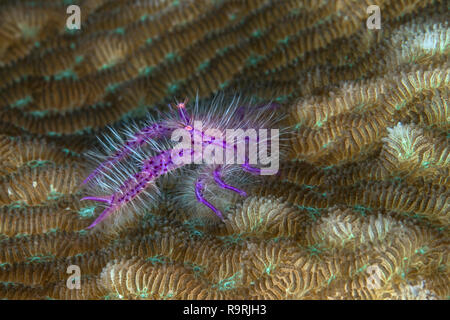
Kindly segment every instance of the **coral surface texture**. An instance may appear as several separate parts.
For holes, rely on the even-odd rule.
[[[450,64],[449,2],[443,0],[0,0],[0,299],[407,299],[450,299],[449,255],[450,188],[450,112],[449,108]],[[156,145],[152,135],[177,125],[194,132],[188,122],[173,121],[168,128],[156,125],[174,109],[185,120],[198,106],[210,121],[218,113],[222,124],[252,125],[257,117],[277,121],[280,148],[279,169],[275,175],[259,175],[245,163],[235,169],[210,172],[195,166],[166,169],[162,160],[152,167],[158,174],[158,183],[138,184],[151,174],[138,175],[136,168],[158,152],[168,141]],[[113,166],[105,151],[120,161],[115,173],[84,183],[95,168],[93,158]],[[126,196],[127,205],[103,220],[105,190]],[[143,190],[152,196],[129,200]],[[147,155],[137,143],[148,143]],[[150,122],[155,125],[149,129],[138,132]],[[135,139],[132,150],[126,136]]]

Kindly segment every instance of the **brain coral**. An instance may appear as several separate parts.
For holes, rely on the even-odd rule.
[[[1,0],[0,5],[0,298],[12,299],[447,299],[450,295],[449,270],[449,79],[449,30],[447,1],[434,0],[188,0],[174,1],[84,0],[72,1],[81,7],[82,30],[67,29],[66,0],[17,1]],[[206,101],[219,92],[236,93],[261,101],[277,102],[276,114],[285,116],[288,131],[287,154],[276,177],[266,177],[249,188],[247,198],[233,197],[221,223],[181,207],[171,192],[170,180],[161,194],[162,204],[117,229],[87,228],[101,211],[93,201],[80,201],[84,194],[81,183],[89,171],[85,155],[108,126],[120,128],[148,113],[155,115],[176,99],[195,98]],[[381,29],[367,29],[368,5],[378,4],[382,17]],[[67,283],[69,266],[78,266],[81,273],[81,289],[70,289]]]

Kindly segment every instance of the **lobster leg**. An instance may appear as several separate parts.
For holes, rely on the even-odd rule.
[[[259,168],[252,167],[247,163],[243,164],[240,166],[246,171],[253,174],[259,175],[261,173],[261,169]]]
[[[144,128],[137,133],[133,135],[133,137],[126,142],[124,146],[123,146],[104,162],[100,164],[97,168],[92,171],[89,175],[83,182],[84,185],[95,177],[103,173],[114,164],[120,161],[135,151],[134,150],[145,143],[150,139],[158,138],[167,134],[171,131],[166,125],[159,123]]]
[[[222,220],[224,219],[222,214],[220,210],[216,208],[209,202],[205,199],[203,195],[204,187],[205,187],[203,181],[200,179],[199,178],[196,182],[195,187],[195,192],[197,200],[209,208]]]

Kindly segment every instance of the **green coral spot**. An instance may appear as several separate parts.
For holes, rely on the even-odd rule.
[[[318,255],[323,251],[319,248],[320,246],[320,244],[313,244],[315,245],[311,245],[307,247],[307,252],[308,250],[311,256]]]
[[[13,81],[16,83],[18,83],[22,81],[22,80],[26,80],[28,79],[28,75],[22,75],[24,76],[19,76],[19,77],[14,79]]]
[[[228,47],[223,47],[225,48],[218,49],[217,52],[218,55],[222,55],[227,54],[225,53],[231,49]]]
[[[294,129],[297,130],[301,128],[302,127],[302,123],[297,123],[296,125],[295,123]]]
[[[107,86],[106,91],[111,93],[115,91],[120,85],[120,83],[114,83],[116,84],[111,84]]]
[[[263,56],[256,55],[251,55],[248,59],[247,58],[246,65],[256,65],[259,61],[263,59]]]
[[[55,80],[60,80],[66,78],[70,78],[77,79],[77,75],[73,70],[69,69],[65,70],[64,70],[59,73],[54,75]]]
[[[278,41],[279,44],[287,44],[289,41],[289,36],[285,37],[285,38]]]
[[[198,66],[197,70],[198,68],[198,71],[201,71],[205,69],[209,66],[210,62],[209,60],[203,62]]]
[[[98,68],[99,71],[108,69],[112,67],[117,63],[114,62],[110,62],[112,63],[106,63],[102,65],[102,66]]]
[[[52,184],[50,184],[50,192],[47,197],[47,200],[56,200],[62,197],[64,194],[61,193],[56,190]]]
[[[176,83],[170,84],[168,88],[168,93],[170,94],[174,94],[178,91],[179,87],[179,83],[177,81]]]
[[[172,60],[176,59],[179,56],[176,53],[172,52],[171,52],[167,54],[165,58],[165,59],[169,61]]]
[[[279,96],[274,99],[275,102],[283,103],[284,102],[288,99],[288,96],[282,95],[284,96]]]
[[[356,273],[360,273],[366,270],[368,266],[368,264],[366,264],[360,268],[356,271]]]
[[[430,162],[428,161],[424,161],[424,163],[423,161],[421,165],[425,168],[429,168],[430,164]]]
[[[301,210],[306,210],[310,218],[314,221],[316,221],[318,216],[322,215],[321,214],[319,209],[317,208],[311,207],[307,207],[299,205],[296,206]]]
[[[225,88],[230,84],[228,83],[230,82],[226,81],[224,82],[220,84],[219,83],[219,88],[222,90]]]
[[[33,111],[28,114],[32,115],[33,117],[40,118],[44,118],[48,113],[48,111],[46,110],[42,111]]]
[[[262,31],[259,29],[255,31],[250,35],[253,37],[257,37],[257,38],[261,36],[262,35]]]
[[[406,104],[406,101],[403,102],[395,106],[395,109],[398,110],[402,109]]]
[[[234,289],[236,285],[236,278],[240,279],[242,276],[240,272],[236,272],[234,275],[228,278],[221,280],[216,284],[215,284],[211,287],[216,288],[221,291]]]
[[[194,219],[192,220],[188,220],[184,222],[184,226],[188,229],[190,237],[202,237],[205,235],[195,227],[200,226],[204,226],[204,223],[199,219]]]
[[[72,28],[68,28],[66,25],[65,30],[65,32],[68,34],[72,35],[76,33],[76,32],[80,30],[81,29],[79,29],[75,26]]]
[[[364,109],[365,106],[367,106],[363,103],[360,104],[355,107],[355,110],[361,111],[360,110]]]
[[[224,241],[227,246],[240,243],[244,240],[241,236],[243,235],[241,234],[234,234],[230,235],[220,237],[217,237],[221,240]]]
[[[323,126],[324,121],[320,119],[321,120],[317,120],[315,124],[315,126],[319,127],[319,128]]]
[[[191,262],[185,262],[184,265],[193,270],[195,275],[197,276],[202,273],[204,273],[204,268],[201,266]]]
[[[140,69],[140,72],[139,70],[140,75],[144,75],[147,76],[152,73],[155,69],[155,66],[147,66],[147,67]]]
[[[138,291],[138,295],[142,298],[148,298],[149,294],[148,296],[148,288],[146,287],[143,289],[139,292]]]
[[[90,207],[85,207],[80,209],[78,212],[79,215],[84,218],[89,218],[94,216],[94,213],[96,206],[88,206]]]
[[[30,235],[29,234],[23,233],[19,233],[15,235],[14,238],[18,239],[22,238],[26,238]]]
[[[50,131],[46,133],[48,134],[46,135],[55,137],[62,136],[62,134],[57,132]]]
[[[76,56],[75,59],[75,63],[78,64],[82,62],[84,60],[84,56],[80,55],[78,56]]]
[[[270,274],[275,268],[275,266],[270,262],[268,266],[266,266],[265,262],[264,264],[265,268],[264,271],[266,274]]]
[[[165,257],[161,255],[154,255],[156,256],[149,257],[144,260],[151,262],[152,264],[156,264],[161,263],[162,265],[165,261]]]
[[[61,148],[61,151],[68,155],[76,157],[80,155],[79,154],[67,148],[63,148],[62,150]]]
[[[7,207],[11,209],[22,208],[26,207],[27,205],[23,200],[19,200],[17,201],[16,201],[8,205]]]
[[[48,195],[47,200],[52,201],[56,200],[62,197],[63,195],[62,193],[52,192]]]
[[[164,299],[162,300],[168,299],[174,296],[174,293],[172,292],[167,293],[166,295],[162,294],[160,294],[160,298]]]
[[[200,273],[204,272],[203,268],[201,266],[195,265],[197,266],[193,267],[193,271],[196,273]]]
[[[354,210],[358,212],[363,216],[366,216],[367,213],[365,212],[370,212],[373,210],[369,207],[365,207],[360,205],[356,205],[352,207],[353,209]]]
[[[28,257],[26,261],[29,262],[43,262],[51,260],[55,258],[56,257],[52,254],[46,254],[48,255],[41,254],[43,255],[38,255],[30,257]]]
[[[415,249],[415,253],[419,253],[423,255],[424,254],[428,251],[429,248],[426,246],[420,248],[416,250]]]
[[[336,280],[336,276],[334,275],[333,275],[327,280],[327,285],[329,285],[335,278]]]
[[[47,160],[32,160],[28,162],[27,161],[27,165],[32,168],[41,167],[47,164],[51,163],[51,161]]]

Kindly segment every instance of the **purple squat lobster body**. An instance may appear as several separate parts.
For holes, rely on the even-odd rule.
[[[207,146],[219,147],[225,151],[238,148],[236,144],[231,144],[220,136],[208,134],[208,129],[226,130],[229,126],[233,129],[246,129],[254,127],[261,128],[273,123],[273,119],[263,114],[268,110],[249,110],[253,115],[247,114],[242,116],[242,107],[238,107],[238,98],[233,100],[225,112],[219,113],[216,107],[211,107],[205,112],[198,112],[198,100],[195,106],[196,111],[190,116],[186,110],[187,100],[175,105],[176,115],[172,114],[157,122],[152,122],[136,132],[130,134],[129,138],[93,170],[82,183],[87,184],[95,182],[100,183],[110,171],[117,170],[117,166],[129,157],[139,159],[139,169],[135,172],[124,177],[110,195],[94,196],[86,196],[81,200],[92,200],[106,204],[106,208],[88,228],[92,228],[122,208],[127,204],[132,202],[149,188],[155,188],[155,183],[157,179],[169,173],[174,173],[178,169],[193,163],[210,167],[212,179],[206,179],[200,175],[194,182],[196,200],[210,209],[221,219],[223,219],[223,213],[204,197],[204,190],[212,183],[222,189],[234,192],[244,197],[247,195],[245,191],[226,183],[223,176],[227,172],[223,163],[216,163],[202,164],[203,151]],[[141,148],[147,144],[155,145],[155,141],[173,136],[175,132],[181,130],[182,134],[189,135],[190,141],[195,141],[201,146],[197,149],[193,142],[189,145],[175,146],[171,145],[165,149],[158,147],[157,153],[147,156],[141,152]],[[244,162],[238,165],[242,170],[255,175],[259,175],[262,169],[250,165],[246,154]],[[195,128],[196,121],[206,121],[206,130]],[[260,142],[259,137],[250,141],[246,135],[244,143]]]

